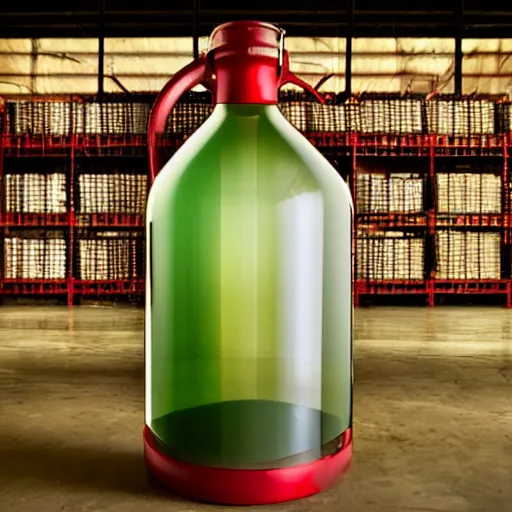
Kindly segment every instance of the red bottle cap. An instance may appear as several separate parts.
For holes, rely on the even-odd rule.
[[[277,57],[282,36],[284,32],[275,26],[265,22],[249,21],[228,22],[215,28],[210,37],[208,51],[219,50],[244,51],[244,49],[257,48],[262,48],[277,49],[273,56]]]

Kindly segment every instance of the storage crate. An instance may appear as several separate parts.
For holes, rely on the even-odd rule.
[[[143,277],[143,246],[144,240],[140,233],[131,233],[106,231],[98,233],[89,233],[85,236],[81,236],[78,241],[79,245],[79,279],[90,281],[109,280],[125,280]]]
[[[423,113],[423,100],[415,98],[382,98],[378,96],[366,98],[361,100],[360,108],[361,124],[361,133],[368,134],[404,135],[411,134],[422,134],[424,130]]]
[[[488,173],[438,173],[436,176],[437,198],[437,212],[445,214],[480,214],[501,213],[502,209],[502,179],[499,175]]]
[[[185,138],[189,136],[202,125],[211,114],[213,110],[212,100],[210,93],[189,92],[182,96],[180,100],[172,110],[166,124],[166,132],[171,134],[179,138]]]
[[[24,174],[20,173],[14,174],[6,174],[4,195],[5,201],[5,212],[20,213],[65,213],[67,209],[66,178],[65,174],[59,173],[44,174],[28,173]]]
[[[312,123],[311,125],[312,131],[321,132],[348,132],[350,133],[360,131],[361,127],[361,115],[359,103],[352,100],[344,101],[340,97],[335,97],[333,100],[321,105],[317,102],[313,103],[312,118]]]
[[[298,130],[304,133],[314,131],[315,105],[316,100],[303,93],[299,93],[292,91],[287,91],[280,94],[279,99],[279,108],[286,119]]]
[[[7,102],[8,122],[8,132],[14,135],[33,134],[31,135],[60,136],[65,136],[72,133],[72,101],[44,101],[18,100]]]
[[[20,235],[9,235],[4,240],[4,279],[31,279],[35,280],[58,279],[66,279],[66,241],[62,232],[54,231],[41,232],[35,231],[28,231]]]
[[[497,232],[471,231],[452,229],[441,229],[436,232],[436,278],[443,280],[456,280],[501,279],[501,234]]]
[[[357,213],[422,213],[424,210],[424,179],[420,174],[414,173],[391,173],[387,174],[371,173],[364,173],[362,172],[357,174]]]
[[[486,99],[467,99],[459,100],[451,99],[437,99],[427,102],[428,122],[429,133],[450,136],[492,135],[496,133],[495,126],[495,107],[493,101]]]
[[[86,135],[123,135],[128,134],[137,135],[146,134],[150,105],[143,103],[111,102],[100,103],[98,102],[84,102],[73,104],[74,133]]]
[[[79,202],[78,211],[83,214],[92,213],[112,213],[143,214],[145,210],[148,183],[146,175],[122,173],[108,174],[81,174],[79,177]]]
[[[424,237],[412,232],[400,231],[384,231],[380,232],[364,233],[358,232],[356,242],[356,279],[374,281],[416,281],[423,280],[425,276],[425,241]]]

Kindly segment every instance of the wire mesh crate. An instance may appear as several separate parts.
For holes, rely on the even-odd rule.
[[[385,174],[360,172],[357,176],[357,213],[424,213],[424,179],[422,175],[417,173],[393,173]]]
[[[399,231],[382,231],[366,232],[359,230],[357,234],[356,245],[356,279],[372,281],[416,281],[423,280],[425,275],[425,240],[423,236],[415,232]]]
[[[87,101],[74,103],[73,108],[73,121],[74,133],[86,135],[122,135],[126,134],[139,135],[147,133],[147,124],[149,115],[150,105],[142,102],[137,103],[121,102],[91,102]]]
[[[8,235],[4,240],[4,278],[9,279],[29,280],[66,279],[66,241],[62,232],[54,231],[39,232],[34,230],[33,232],[25,232],[21,235]]]
[[[129,280],[143,277],[143,237],[138,233],[128,233],[107,231],[102,233],[88,234],[80,237],[78,241],[79,271],[79,279],[90,281],[113,280]]]
[[[182,96],[180,100],[171,112],[166,125],[166,132],[174,135],[179,138],[185,138],[189,136],[202,125],[211,114],[213,110],[211,95],[207,92],[189,92]]]
[[[443,214],[484,214],[501,213],[502,209],[502,181],[501,176],[489,173],[447,173],[439,173],[436,175],[437,199],[437,212]]]
[[[441,229],[436,232],[436,278],[443,280],[471,280],[490,279],[497,280],[501,278],[501,258],[502,254],[501,243],[501,233],[495,232],[460,230],[454,229]]]
[[[495,121],[496,133],[503,134],[512,133],[512,103],[505,97],[497,100],[494,106],[495,110]]]
[[[439,98],[427,102],[428,124],[428,132],[440,135],[451,136],[495,135],[495,109],[494,102],[489,99],[467,99]]]
[[[321,104],[316,101],[312,103],[310,115],[311,115],[310,130],[318,132],[356,132],[360,130],[361,125],[360,104],[352,99],[346,101],[342,95],[326,95],[326,104]],[[282,107],[283,113],[285,112]]]
[[[8,124],[8,132],[13,135],[21,135],[25,134],[51,136],[65,136],[71,134],[72,126],[72,101],[49,101],[17,100],[7,102]]]
[[[80,174],[78,182],[79,190],[79,196],[78,211],[83,214],[96,213],[143,214],[145,210],[148,183],[147,182],[147,176],[138,174],[120,172],[112,174]]]
[[[66,213],[67,209],[66,176],[62,173],[39,174],[35,173],[17,174],[6,174],[4,194],[5,200],[5,212],[18,213]]]
[[[314,125],[315,111],[314,113],[315,104],[315,100],[304,93],[300,93],[293,91],[283,91],[279,97],[279,108],[288,121],[298,130],[302,132],[310,132],[315,130]]]
[[[423,108],[423,102],[420,98],[407,97],[401,98],[397,97],[376,95],[363,97],[360,102],[361,130],[362,134],[380,134],[395,135],[422,134],[424,131]]]

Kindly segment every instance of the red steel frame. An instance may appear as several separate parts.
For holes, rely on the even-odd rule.
[[[76,155],[93,157],[112,156],[144,156],[146,152],[146,137],[142,135],[86,136],[82,135],[50,136],[13,135],[2,133],[0,139],[0,183],[3,183],[4,162],[6,157],[24,158],[52,156],[69,156],[70,162],[68,177],[69,211],[65,214],[11,214],[0,211],[0,226],[3,236],[0,245],[0,295],[61,295],[67,297],[67,305],[72,305],[78,297],[126,295],[140,295],[144,293],[144,279],[109,281],[89,281],[76,279],[74,266],[76,259],[75,241],[77,228],[126,228],[143,233],[144,221],[143,216],[128,214],[100,214],[76,215],[73,192],[76,186]],[[503,230],[503,246],[510,247],[512,220],[509,189],[508,158],[512,156],[512,135],[472,137],[452,137],[432,135],[374,135],[332,132],[306,134],[313,144],[322,150],[351,156],[351,187],[355,206],[357,202],[356,172],[359,158],[373,156],[395,158],[404,156],[429,159],[428,179],[433,186],[435,178],[435,164],[438,158],[465,156],[501,156],[503,160],[502,184],[504,209],[501,215],[461,215],[455,220],[458,225],[492,226]],[[63,280],[21,280],[3,279],[3,240],[10,227],[67,227],[68,247],[67,278]],[[380,295],[424,295],[429,306],[434,306],[436,294],[482,294],[505,295],[507,308],[512,306],[511,279],[476,281],[438,280],[433,272],[422,281],[380,281],[356,280],[354,284],[354,302],[357,307],[362,296]],[[414,216],[396,214],[369,216],[371,223],[383,227],[405,228],[423,224],[429,237],[434,237],[439,222],[433,205],[420,220]],[[170,135],[163,140],[166,149],[173,151],[183,142]]]
[[[502,176],[503,210],[501,214],[489,215],[458,215],[454,222],[458,226],[482,226],[500,229],[502,233],[502,247],[509,247],[512,224],[512,215],[510,205],[508,166],[509,153],[512,149],[512,136],[502,135],[475,137],[451,137],[434,135],[422,136],[373,136],[354,134],[349,141],[353,155],[352,166],[352,173],[354,204],[357,204],[356,180],[358,157],[377,156],[397,157],[404,156],[414,156],[428,158],[429,162],[428,180],[432,189],[436,175],[435,164],[439,158],[468,157],[502,157],[503,161]],[[421,281],[380,281],[356,280],[354,303],[358,306],[362,295],[424,295],[430,307],[434,306],[436,295],[504,295],[507,308],[512,306],[512,290],[510,277],[494,280],[441,280],[436,278],[434,270]],[[414,216],[390,214],[375,216],[374,222],[384,228],[392,226],[406,228],[420,224]],[[426,226],[428,235],[434,238],[437,228],[443,225],[438,217],[434,203],[426,212]]]
[[[4,161],[6,157],[23,158],[38,158],[56,156],[64,156],[69,157],[67,188],[69,209],[67,213],[57,214],[31,214],[5,213],[3,207],[0,213],[0,226],[3,232],[2,241],[10,228],[66,228],[67,236],[67,278],[60,280],[19,279],[6,279],[3,275],[3,264],[0,275],[0,296],[43,295],[60,296],[65,297],[69,306],[73,305],[78,297],[110,296],[121,295],[142,295],[144,291],[144,279],[90,281],[77,279],[75,270],[76,256],[75,242],[77,228],[128,228],[143,235],[144,220],[142,215],[126,214],[98,214],[78,215],[75,209],[74,192],[77,185],[76,172],[76,155],[87,156],[133,155],[146,149],[145,137],[136,136],[90,137],[85,138],[75,135],[64,137],[18,136],[2,133],[0,139],[0,182],[3,182]]]

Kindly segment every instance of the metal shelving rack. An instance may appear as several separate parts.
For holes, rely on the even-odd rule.
[[[143,212],[131,213],[119,212],[81,212],[79,206],[79,178],[85,163],[95,168],[95,163],[105,166],[107,174],[109,164],[112,160],[129,162],[132,167],[135,161],[139,172],[147,176],[146,165],[147,159],[146,136],[137,134],[93,135],[73,132],[71,127],[66,135],[12,133],[7,124],[7,114],[4,110],[1,118],[2,122],[0,142],[0,252],[1,256],[0,281],[0,298],[7,296],[46,296],[59,297],[71,305],[76,304],[83,297],[112,297],[118,295],[140,296],[144,293],[143,252],[143,241],[144,219]],[[33,231],[40,233],[63,232],[65,242],[65,274],[56,278],[6,277],[6,241],[11,235],[26,236]],[[50,174],[56,162],[65,169],[66,189],[66,211],[57,213],[10,212],[6,207],[6,175],[13,172],[13,163],[25,171],[16,171],[22,174],[31,174],[40,169]],[[93,238],[112,231],[124,234],[132,234],[137,248],[134,255],[134,274],[128,278],[102,279],[90,279],[81,275],[79,241],[84,238]],[[69,98],[51,98],[50,101],[69,101]]]
[[[511,243],[512,213],[510,206],[510,163],[512,159],[512,137],[502,122],[494,134],[457,136],[436,134],[423,127],[421,133],[363,133],[358,125],[354,128],[345,118],[343,131],[337,131],[335,124],[317,126],[307,117],[300,127],[315,146],[332,161],[351,186],[355,206],[355,228],[365,230],[369,233],[383,231],[423,240],[423,269],[421,277],[412,279],[361,277],[356,271],[354,290],[356,307],[362,299],[380,295],[423,296],[427,305],[434,306],[437,297],[445,295],[501,295],[508,308],[512,305]],[[143,255],[143,213],[84,213],[77,210],[78,178],[84,165],[122,160],[136,163],[139,174],[144,172],[147,159],[145,134],[90,135],[71,132],[64,136],[19,134],[12,134],[4,126],[0,143],[0,227],[2,235],[0,239],[0,295],[24,295],[61,296],[71,305],[83,297],[126,295],[144,295]],[[66,196],[67,212],[43,214],[7,212],[5,206],[5,175],[15,162],[57,161],[65,162],[67,183]],[[461,231],[494,232],[500,235],[500,276],[483,279],[468,279],[439,278],[436,258],[437,248],[436,235],[445,228]],[[492,173],[500,177],[501,205],[499,213],[468,212],[446,215],[438,211],[436,181],[438,175],[462,161],[470,165],[493,166]],[[5,278],[5,240],[12,232],[28,232],[26,230],[63,231],[66,242],[65,276],[61,279]],[[414,164],[423,178],[423,207],[421,212],[377,212],[359,211],[357,207],[361,192],[358,186],[360,167],[379,166],[384,174],[401,172],[406,161]],[[136,271],[129,279],[83,279],[79,270],[79,255],[78,240],[113,230],[138,236]],[[208,109],[206,96],[192,94],[168,125],[179,133],[170,133],[161,140],[165,150],[170,155],[197,126],[197,119],[207,117]],[[298,101],[311,102],[311,98],[289,94],[282,97],[282,102]]]
[[[425,228],[425,265],[424,280],[372,280],[356,278],[355,289],[355,303],[357,307],[362,296],[381,295],[419,295],[424,296],[429,307],[436,304],[436,297],[446,295],[502,295],[507,308],[512,306],[511,288],[510,241],[511,217],[509,188],[510,184],[507,155],[511,154],[511,136],[503,134],[488,140],[461,138],[455,140],[435,135],[431,135],[412,140],[402,140],[391,145],[387,136],[374,137],[369,144],[368,139],[362,144],[357,134],[353,140],[354,163],[352,169],[355,182],[360,160],[371,155],[385,155],[387,160],[405,155],[427,160],[425,211],[423,215],[411,214],[391,214],[376,216],[361,214],[356,211],[356,225],[363,223],[382,229],[389,228],[403,230]],[[501,188],[503,192],[501,213],[490,214],[472,213],[441,215],[436,208],[436,178],[439,173],[439,164],[448,159],[455,161],[462,158],[472,160],[501,160],[499,172],[501,179]],[[458,230],[490,230],[499,232],[501,236],[501,277],[494,279],[439,279],[436,270],[436,235],[439,230],[449,226]],[[357,202],[358,191],[353,189],[354,201]]]
[[[511,183],[509,165],[512,160],[512,137],[506,112],[511,106],[495,99],[495,131],[487,134],[472,134],[470,128],[465,135],[439,134],[429,129],[425,108],[422,113],[424,120],[422,133],[407,134],[391,133],[363,133],[359,130],[343,133],[306,133],[314,145],[332,159],[337,155],[345,157],[345,174],[349,177],[355,208],[355,223],[356,245],[358,230],[363,229],[367,234],[383,232],[401,234],[405,236],[420,233],[424,240],[423,274],[420,279],[399,279],[362,276],[357,270],[358,250],[355,256],[356,265],[354,289],[354,300],[357,307],[362,300],[378,296],[421,296],[429,306],[434,306],[440,297],[458,295],[466,296],[487,295],[501,296],[507,307],[512,307],[511,240],[512,216],[510,191]],[[498,233],[500,238],[500,253],[499,274],[491,278],[442,278],[437,259],[439,244],[436,238],[439,232],[447,228],[462,232],[487,232]],[[414,213],[402,212],[374,212],[360,211],[358,204],[361,193],[358,186],[358,178],[362,166],[380,168],[380,172],[386,175],[402,171],[404,159],[410,161],[415,168],[421,168],[420,175],[424,177],[423,211]],[[470,171],[478,175],[493,174],[500,177],[501,207],[498,213],[469,212],[447,214],[439,210],[436,182],[438,175],[446,171],[446,167],[455,167],[462,161],[470,167],[479,166],[485,170]],[[451,101],[461,100],[452,96]]]

